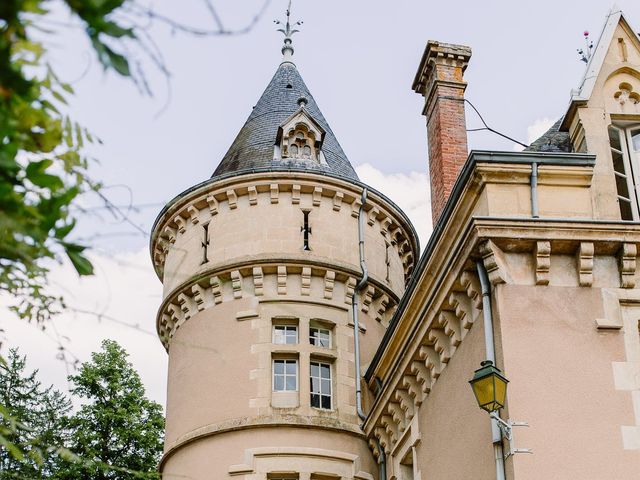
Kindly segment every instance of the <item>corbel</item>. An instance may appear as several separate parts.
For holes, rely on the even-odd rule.
[[[191,222],[195,225],[199,223],[199,211],[194,205],[190,205],[187,207],[187,211],[190,217]]]
[[[594,242],[580,242],[577,254],[577,260],[579,283],[580,286],[591,287],[593,284],[594,249]]]
[[[321,202],[323,188],[322,190],[322,187],[316,186],[313,191],[312,196],[312,200],[313,206],[320,206]]]
[[[287,291],[287,270],[286,266],[278,266],[277,271],[277,291],[278,295],[286,295]]]
[[[217,275],[210,278],[210,282],[211,290],[213,294],[214,298],[214,302],[216,305],[222,303],[222,284],[220,279]]]
[[[380,421],[382,425],[387,433],[393,445],[397,441],[399,433],[395,422],[394,421],[392,416],[388,414],[385,414],[380,417]]]
[[[271,183],[273,184],[270,184],[270,202],[273,204],[277,204],[279,201],[279,185],[275,183]]]
[[[635,286],[636,260],[637,256],[637,248],[636,244],[630,243],[624,243],[619,254],[619,264],[621,283],[621,288],[634,288]]]
[[[503,258],[502,252],[498,246],[490,240],[487,240],[480,244],[480,248],[479,250],[490,281],[492,285],[495,285],[508,282],[507,273],[505,266],[506,261]]]
[[[186,230],[186,222],[184,218],[180,215],[178,215],[174,218],[174,222],[177,224],[179,233],[184,234]]]
[[[397,388],[394,394],[395,399],[399,402],[400,407],[404,412],[405,417],[407,423],[410,422],[414,415],[414,402],[412,397],[409,393],[407,389]]]
[[[390,300],[389,296],[383,293],[378,300],[378,305],[376,309],[376,321],[381,322],[384,320],[384,315],[387,310]]]
[[[203,311],[205,308],[205,293],[203,288],[197,284],[192,285],[193,300],[195,301],[196,305],[198,311]]]
[[[248,190],[249,204],[252,206],[257,205],[258,201],[258,194],[256,186],[248,186]]]
[[[335,271],[327,271],[324,277],[324,299],[332,299],[335,282]]]
[[[423,362],[418,360],[413,360],[410,365],[410,371],[415,377],[419,384],[421,388],[422,393],[426,395],[431,391],[432,379],[430,373],[428,369]]]
[[[237,208],[237,195],[235,191],[236,190],[231,189],[226,191],[227,199],[229,207],[232,210]]]
[[[451,292],[448,301],[454,309],[455,315],[458,319],[460,325],[465,331],[471,328],[474,320],[470,305],[469,306],[470,300],[468,295],[460,292]],[[465,336],[465,332],[461,330],[461,339]]]
[[[176,240],[177,232],[177,230],[167,225],[166,225],[163,230],[164,235],[167,237],[168,241],[170,244],[174,244]]]
[[[254,288],[255,296],[262,296],[263,294],[264,275],[261,267],[254,267],[252,271],[253,276]]]
[[[293,184],[295,185],[292,185],[292,204],[298,204],[300,203],[301,191],[301,186],[297,184]]]
[[[301,295],[305,296],[309,296],[311,292],[311,274],[312,272],[310,267],[303,267],[301,275]]]
[[[534,254],[535,258],[535,273],[536,285],[548,285],[550,276],[550,264],[551,248],[550,241],[536,241]]]
[[[368,285],[362,296],[362,305],[361,309],[364,313],[368,313],[370,306],[372,302],[373,296],[375,293],[375,289],[372,285]]]
[[[462,286],[465,290],[467,295],[471,300],[473,305],[476,309],[482,309],[482,300],[481,289],[479,281],[478,276],[470,271],[463,271],[460,278],[460,282]]]
[[[405,413],[398,402],[389,402],[387,406],[388,411],[391,415],[392,419],[396,426],[397,431],[401,434],[406,429],[405,420]]]
[[[177,298],[180,308],[183,313],[185,321],[192,317],[192,313],[190,304],[192,299],[183,293],[180,293]]]
[[[450,311],[446,311],[442,310],[440,314],[439,320],[443,327],[443,330],[446,336],[449,337],[452,346],[457,348],[460,344],[462,339],[462,330],[460,321],[456,314]]]
[[[435,380],[439,377],[442,371],[443,367],[440,356],[433,346],[429,345],[421,345],[419,349],[418,354],[419,358],[424,361],[425,365],[430,372],[431,377]]]
[[[355,218],[357,218],[359,214],[360,207],[362,206],[362,202],[359,198],[355,198],[351,205],[352,210],[351,211],[351,216]]]
[[[374,207],[368,212],[367,221],[368,225],[373,226],[375,223],[376,219],[380,212],[378,208]]]
[[[336,191],[335,195],[333,197],[333,210],[336,211],[340,211],[341,209],[343,199],[344,195],[341,191]]]
[[[346,304],[351,304],[352,302],[353,297],[356,284],[356,279],[353,277],[349,277],[346,283],[345,284],[345,300],[344,300]]]
[[[218,211],[218,202],[213,195],[209,195],[208,197],[207,195],[206,201],[208,205],[210,213],[213,216],[217,215]]]
[[[452,350],[451,343],[449,337],[445,333],[443,329],[436,328],[432,328],[428,333],[428,341],[433,343],[435,351],[439,354],[441,363],[445,364],[449,362],[452,354]]]
[[[422,394],[420,385],[415,375],[411,374],[405,374],[402,378],[402,386],[406,389],[416,406],[420,406],[422,403]]]
[[[385,238],[388,237],[389,233],[389,226],[391,225],[392,221],[389,217],[385,216],[380,222],[380,229],[381,233]]]
[[[232,284],[233,295],[235,299],[242,298],[242,276],[238,270],[235,270],[230,273]]]

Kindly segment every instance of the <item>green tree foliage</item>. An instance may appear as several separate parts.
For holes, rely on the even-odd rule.
[[[30,373],[25,372],[26,359],[18,355],[17,350],[10,350],[6,364],[0,365],[0,402],[10,415],[6,415],[0,422],[0,431],[7,435],[11,443],[0,448],[0,479],[17,478],[37,479],[50,477],[60,464],[60,455],[63,447],[68,440],[68,431],[66,427],[66,417],[71,409],[71,405],[64,395],[50,387],[44,388],[36,378],[37,370]],[[14,418],[15,425],[9,425],[7,418]]]
[[[70,419],[69,426],[72,432],[69,447],[81,460],[77,462],[69,462],[56,474],[55,478],[66,479],[88,478],[94,480],[141,478],[158,478],[157,467],[162,452],[164,419],[161,406],[145,397],[145,391],[139,376],[127,359],[127,354],[116,342],[107,340],[102,343],[102,351],[92,354],[92,360],[83,364],[78,374],[70,377],[73,387],[71,391],[82,403],[81,409]]]
[[[0,480],[17,479],[53,479],[64,480],[77,479],[104,480],[158,479],[157,466],[162,452],[164,421],[161,405],[146,398],[144,388],[138,374],[127,360],[127,353],[115,341],[103,341],[102,350],[92,355],[92,360],[83,364],[78,374],[69,377],[72,387],[71,394],[80,406],[75,413],[71,413],[71,403],[65,396],[51,388],[44,388],[36,377],[37,372],[25,372],[25,359],[12,349],[5,365],[0,366],[0,398],[5,410],[0,427],[7,441],[0,445]]]
[[[35,31],[40,38],[48,39],[48,34],[44,27],[52,0],[1,0],[0,8],[0,289],[9,293],[19,302],[13,308],[21,317],[44,321],[61,306],[61,300],[46,293],[47,261],[53,259],[60,261],[65,255],[81,275],[92,274],[92,265],[83,254],[85,247],[68,240],[76,222],[70,212],[70,204],[84,191],[97,188],[87,177],[88,158],[83,153],[84,144],[94,141],[93,137],[64,112],[67,98],[73,91],[70,85],[60,81],[47,61],[45,44],[33,39]],[[123,0],[62,0],[72,14],[81,21],[102,65],[126,76],[130,75],[128,59],[115,48],[126,38],[135,39],[133,31],[117,24],[110,17],[127,2]]]

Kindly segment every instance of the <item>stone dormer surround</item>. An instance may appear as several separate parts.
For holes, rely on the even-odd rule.
[[[366,374],[366,379],[372,392],[369,414],[364,426],[373,454],[378,458],[378,441],[386,452],[389,478],[397,475],[408,456],[413,458],[414,478],[485,478],[489,478],[494,468],[488,419],[478,409],[467,382],[484,357],[482,302],[475,262],[481,260],[487,270],[493,288],[498,362],[514,385],[510,391],[517,390],[526,379],[518,378],[515,367],[506,362],[500,336],[510,319],[500,319],[500,300],[510,286],[522,289],[542,287],[600,288],[606,306],[604,315],[594,312],[593,333],[617,332],[622,336],[623,316],[615,310],[629,298],[637,298],[637,257],[640,240],[640,225],[595,220],[590,189],[595,157],[589,155],[482,152],[471,152],[457,183],[387,331],[384,339]],[[538,206],[540,218],[532,219],[531,172],[534,164],[538,165]],[[620,390],[631,390],[630,383],[618,379],[627,378],[631,367],[614,366]],[[634,427],[621,425],[626,444],[633,445]],[[540,297],[539,309],[553,308]],[[517,470],[517,457],[507,467]],[[465,462],[454,461],[464,453]],[[507,409],[502,418],[510,417]]]

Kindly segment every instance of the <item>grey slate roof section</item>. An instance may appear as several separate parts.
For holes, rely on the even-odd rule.
[[[562,132],[558,130],[563,119],[559,119],[552,127],[539,138],[533,142],[531,144],[525,151],[546,152],[564,152],[568,153],[572,152],[572,146],[568,132]]]
[[[259,168],[284,168],[295,170],[325,172],[357,180],[359,179],[295,66],[291,63],[286,62],[281,64],[228,151],[214,172],[212,177]],[[306,112],[317,121],[326,132],[322,147],[327,165],[299,160],[273,160],[274,148],[278,127],[290,116],[299,109],[298,100],[304,96],[308,102],[305,107]]]

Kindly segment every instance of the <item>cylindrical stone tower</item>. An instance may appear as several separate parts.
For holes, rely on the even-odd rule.
[[[180,194],[161,211],[152,230],[151,249],[155,268],[165,288],[157,320],[157,331],[169,355],[166,443],[161,468],[164,479],[375,479],[378,470],[357,417],[353,311],[353,295],[359,312],[362,371],[373,356],[402,293],[418,253],[417,237],[407,217],[388,198],[358,182],[358,178],[290,58],[293,50],[289,40],[282,63],[212,178]],[[368,280],[358,291],[357,287],[364,274],[359,252],[359,227],[362,231]],[[366,203],[362,205],[363,189],[367,189]]]

